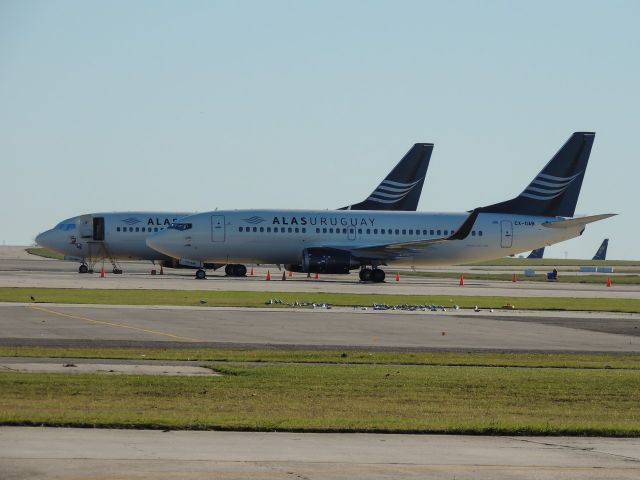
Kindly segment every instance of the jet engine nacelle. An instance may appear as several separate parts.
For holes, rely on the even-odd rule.
[[[348,274],[350,270],[358,268],[360,264],[349,252],[342,250],[330,248],[309,248],[304,250],[303,249],[302,271],[306,273]]]

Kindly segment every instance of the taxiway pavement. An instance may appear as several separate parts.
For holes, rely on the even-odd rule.
[[[366,478],[387,479],[447,479],[490,478],[498,480],[519,478],[539,480],[565,478],[598,479],[636,479],[640,477],[640,439],[545,437],[498,437],[439,435],[415,435],[222,432],[204,432],[16,427],[0,427],[0,469],[4,479],[29,480],[54,479],[148,479],[313,479],[317,480]]]

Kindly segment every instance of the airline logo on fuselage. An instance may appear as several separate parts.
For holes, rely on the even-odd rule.
[[[272,225],[299,225],[303,226],[307,225],[316,226],[316,225],[323,226],[374,226],[375,218],[355,217],[312,217],[302,216],[298,217],[294,216],[288,217],[283,216],[279,217],[273,217],[272,221]]]
[[[146,225],[151,226],[169,226],[177,220],[176,218],[171,219],[167,218],[162,219],[158,217],[154,218],[150,216],[146,222]],[[137,218],[131,217],[126,219],[122,220],[122,222],[128,225],[135,225],[144,221]]]

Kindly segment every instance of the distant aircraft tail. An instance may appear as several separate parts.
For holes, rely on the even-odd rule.
[[[547,216],[573,217],[594,139],[596,133],[588,132],[576,132],[570,138],[519,196],[510,200],[481,208],[483,212]]]
[[[531,252],[528,256],[527,258],[532,259],[539,259],[543,258],[545,247],[541,247],[543,248],[536,249],[532,251]]]
[[[606,260],[606,257],[609,239],[604,239],[604,240],[597,251],[592,260]]]
[[[434,145],[430,143],[417,143],[410,150],[370,195],[367,199],[359,203],[348,206],[340,209],[361,210],[416,211]]]

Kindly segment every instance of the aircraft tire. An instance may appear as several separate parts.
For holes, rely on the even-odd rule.
[[[372,270],[368,268],[363,268],[365,269],[361,269],[359,273],[359,277],[361,281],[366,282],[372,281],[373,272]]]
[[[238,277],[245,277],[247,273],[247,269],[245,265],[239,264],[233,266],[233,276]]]
[[[206,278],[206,271],[202,269],[198,269],[195,275],[197,280],[202,280]]]
[[[227,264],[225,267],[225,274],[228,276],[234,276],[234,269],[235,265],[231,264]]]
[[[85,274],[89,272],[87,265],[83,264],[81,264],[78,269],[78,273],[83,274]]]
[[[385,277],[386,275],[384,271],[385,270],[378,269],[374,269],[372,272],[372,279],[374,283],[381,283],[385,281]]]

